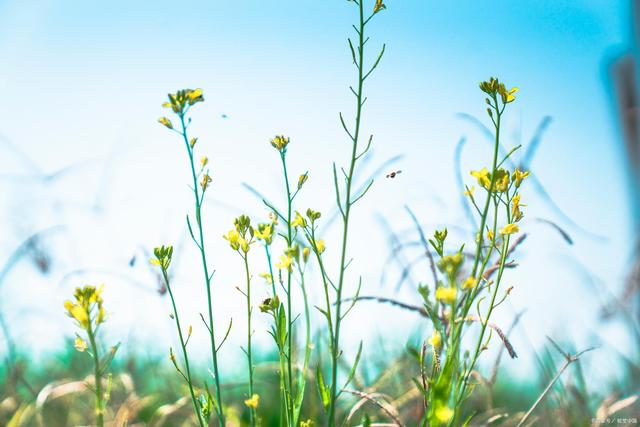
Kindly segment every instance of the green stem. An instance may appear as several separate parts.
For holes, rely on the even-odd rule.
[[[172,305],[175,320],[185,365],[186,376],[191,399],[200,427],[206,426],[202,419],[202,415],[194,391],[190,368],[190,365],[186,348],[185,339],[184,341],[181,325],[177,308],[167,272],[163,267],[162,270],[162,275],[169,294]]]
[[[195,199],[195,211],[199,234],[199,242],[198,246],[200,251],[207,294],[209,323],[208,327],[210,336],[212,359],[217,401],[219,426],[224,427],[225,423],[223,404],[221,392],[219,371],[218,367],[217,350],[215,339],[214,330],[211,285],[211,277],[209,274],[203,235],[204,235],[201,217],[201,201],[198,189],[197,175],[193,157],[193,152],[190,146],[184,119],[184,115],[180,115],[182,134],[189,157],[192,175],[194,197]]]
[[[94,364],[95,397],[95,401],[96,423],[97,427],[104,427],[104,414],[102,388],[100,370],[100,361],[94,332],[92,323],[89,321],[87,332],[93,354]],[[90,314],[87,312],[88,319],[91,319]]]
[[[287,419],[290,427],[293,427],[293,403],[292,399],[293,393],[293,371],[292,367],[293,349],[292,341],[293,337],[292,308],[291,285],[291,272],[288,268],[287,273],[287,349],[287,382],[288,390],[285,391],[287,400]],[[292,200],[286,164],[286,150],[281,151],[281,159],[283,168],[285,184],[287,196],[287,243],[288,247],[292,247],[292,229],[291,225],[292,207]]]
[[[334,344],[332,348],[332,364],[331,371],[332,377],[329,412],[329,427],[336,426],[336,406],[338,394],[337,384],[338,378],[338,366],[341,319],[341,305],[346,266],[347,243],[349,226],[349,221],[352,204],[351,199],[352,196],[351,191],[356,161],[361,121],[364,78],[363,72],[364,64],[364,48],[365,43],[364,30],[365,26],[363,0],[358,1],[359,13],[359,28],[358,35],[359,39],[358,48],[358,81],[356,115],[354,132],[352,136],[352,149],[349,170],[347,175],[343,221],[343,234],[340,261],[339,278],[337,287]]]
[[[249,374],[249,399],[254,395],[254,386],[253,375],[254,367],[252,359],[252,325],[251,321],[252,317],[251,294],[251,288],[250,284],[251,280],[249,269],[247,253],[243,257],[245,269],[246,281],[247,288],[246,293],[248,326],[247,327],[247,354]],[[251,426],[255,427],[256,421],[255,408],[250,408],[250,422]]]

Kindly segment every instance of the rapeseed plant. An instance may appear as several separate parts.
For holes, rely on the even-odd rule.
[[[430,242],[438,257],[437,265],[441,275],[437,280],[433,299],[425,286],[420,288],[425,310],[432,321],[434,330],[428,342],[432,350],[431,375],[424,373],[425,357],[420,358],[423,381],[417,383],[424,397],[425,414],[421,425],[460,425],[464,402],[472,391],[471,375],[481,354],[488,346],[491,336],[485,337],[493,310],[507,298],[511,289],[507,289],[499,300],[498,295],[510,247],[510,237],[520,231],[518,222],[523,218],[521,199],[519,188],[529,172],[516,169],[512,171],[500,167],[520,146],[512,150],[502,159],[498,158],[502,117],[508,105],[514,101],[517,88],[509,89],[495,77],[480,83],[480,88],[486,95],[487,113],[494,126],[495,136],[492,165],[490,169],[485,167],[470,172],[484,192],[484,203],[479,206],[474,187],[466,187],[465,194],[480,218],[480,226],[477,230],[472,268],[466,267],[464,245],[451,254],[446,252],[447,229],[436,231]],[[480,323],[480,331],[474,349],[462,353],[462,337],[465,324],[476,320]],[[489,263],[495,256],[495,269],[488,269]],[[483,302],[488,299],[489,303],[483,314],[481,308]],[[477,318],[469,314],[474,306],[477,312]],[[493,271],[497,272],[495,281],[491,280]]]
[[[86,335],[84,337],[77,333],[74,343],[76,350],[89,353],[92,357],[94,368],[94,383],[96,426],[103,427],[105,407],[110,397],[112,382],[112,376],[108,373],[106,389],[103,390],[103,377],[107,372],[120,344],[112,347],[105,357],[101,357],[97,337],[100,327],[106,320],[106,313],[102,296],[103,286],[98,287],[88,285],[74,289],[74,300],[65,300],[64,307],[68,316],[72,318],[81,331]]]

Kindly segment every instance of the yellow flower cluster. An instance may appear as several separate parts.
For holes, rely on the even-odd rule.
[[[445,304],[454,304],[456,300],[457,293],[457,289],[454,287],[438,287],[436,290],[435,296],[437,300]]]
[[[510,173],[506,170],[501,168],[497,170],[496,169],[493,186],[493,190],[499,192],[504,192],[508,190],[509,186],[510,178]],[[477,179],[478,184],[487,190],[491,189],[492,174],[486,169],[488,168],[484,168],[479,171],[471,171],[471,175]]]
[[[154,248],[154,252],[155,258],[151,259],[151,263],[159,266],[164,270],[168,270],[172,258],[173,248],[172,246],[162,246]]]
[[[275,148],[280,152],[284,152],[286,148],[290,141],[290,138],[283,135],[277,135],[270,141],[271,145]]]
[[[87,285],[82,288],[76,288],[74,295],[75,301],[66,300],[63,305],[69,316],[77,321],[81,328],[86,330],[91,327],[93,322],[96,326],[104,322],[106,317],[106,313],[104,309],[102,296],[103,286],[98,287]],[[76,341],[76,347],[83,345]]]
[[[180,117],[183,117],[189,107],[204,101],[203,93],[202,89],[184,89],[172,94],[168,94],[169,101],[162,104],[162,107],[169,108]],[[166,117],[160,117],[158,122],[169,129],[174,129],[172,122]],[[192,148],[196,141],[193,141]]]
[[[255,230],[250,226],[250,219],[247,215],[242,215],[234,220],[234,228],[229,231],[223,238],[228,241],[231,248],[236,251],[240,250],[245,254],[249,252],[250,246],[253,242],[253,238],[255,234]]]
[[[502,83],[501,84],[497,78],[491,77],[489,81],[484,81],[480,83],[480,89],[484,92],[493,97],[499,95],[503,103],[505,104],[513,102],[516,98],[515,97],[515,93],[517,93],[519,89],[516,87],[509,89]]]

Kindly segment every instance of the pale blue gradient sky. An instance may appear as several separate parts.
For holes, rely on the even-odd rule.
[[[105,282],[112,316],[108,330],[113,338],[154,345],[161,352],[174,340],[166,300],[122,278],[127,275],[152,286],[153,280],[143,260],[132,270],[126,263],[141,246],[182,242],[188,247],[177,270],[180,304],[193,312],[194,324],[204,296],[183,223],[185,210],[191,208],[185,154],[179,142],[156,123],[165,93],[181,87],[203,87],[207,101],[194,111],[194,129],[212,162],[214,184],[206,220],[220,301],[219,323],[234,315],[234,341],[242,340],[241,297],[234,289],[242,267],[219,236],[228,229],[240,205],[257,218],[266,214],[259,201],[240,185],[249,182],[277,201],[281,183],[277,158],[267,141],[275,132],[291,135],[290,161],[295,174],[308,170],[311,177],[298,207],[312,206],[328,213],[333,206],[331,160],[348,158],[347,144],[337,120],[337,111],[353,111],[348,87],[354,76],[345,39],[356,10],[346,1],[145,2],[113,1],[103,4],[74,1],[0,1],[0,189],[3,240],[0,253],[4,259],[26,235],[49,225],[64,225],[67,231],[49,242],[58,253],[52,274],[44,277],[22,262],[0,287],[0,308],[26,348],[53,349],[70,330],[60,305],[74,286],[85,281]],[[391,295],[409,302],[418,300],[409,284],[395,294],[395,282],[378,285],[389,243],[375,216],[383,216],[399,231],[409,231],[412,225],[402,207],[410,204],[428,231],[449,223],[467,227],[455,185],[453,154],[457,140],[466,135],[463,171],[487,164],[487,143],[477,130],[455,116],[464,111],[483,118],[484,104],[476,82],[493,74],[522,89],[507,116],[505,145],[525,144],[544,115],[554,117],[531,167],[561,208],[577,223],[607,239],[594,239],[565,223],[532,191],[524,193],[529,218],[546,217],[565,225],[577,243],[567,247],[553,231],[529,220],[523,228],[532,233],[520,257],[521,267],[505,278],[517,288],[496,319],[505,324],[522,308],[529,310],[513,341],[525,356],[548,335],[573,340],[580,346],[603,340],[606,346],[628,347],[619,326],[598,327],[596,311],[603,298],[573,266],[576,261],[588,265],[593,282],[614,291],[622,285],[630,252],[628,195],[624,177],[624,155],[607,93],[606,60],[630,44],[626,2],[598,1],[476,2],[388,1],[388,9],[371,24],[371,49],[387,42],[387,54],[369,84],[364,131],[374,133],[374,157],[367,170],[398,153],[406,156],[394,166],[404,171],[396,181],[380,178],[355,215],[352,272],[363,272],[366,294]],[[392,336],[385,345],[399,351],[410,332],[425,325],[407,313],[363,303],[354,313],[346,334],[353,344],[360,336],[368,337],[372,355],[379,335]],[[35,172],[49,173],[78,162],[81,166],[46,184],[34,176]],[[470,234],[456,231],[451,238],[461,244]],[[603,373],[612,359],[603,351],[600,356]],[[425,264],[416,269],[415,278],[427,279]],[[260,330],[256,339],[269,346],[269,337]],[[66,276],[76,269],[91,269],[86,275]],[[327,252],[335,257],[335,243]]]

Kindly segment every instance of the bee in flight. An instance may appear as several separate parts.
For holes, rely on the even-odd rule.
[[[392,179],[396,177],[398,175],[402,173],[401,169],[396,171],[393,171],[386,175],[386,178],[390,178]]]

